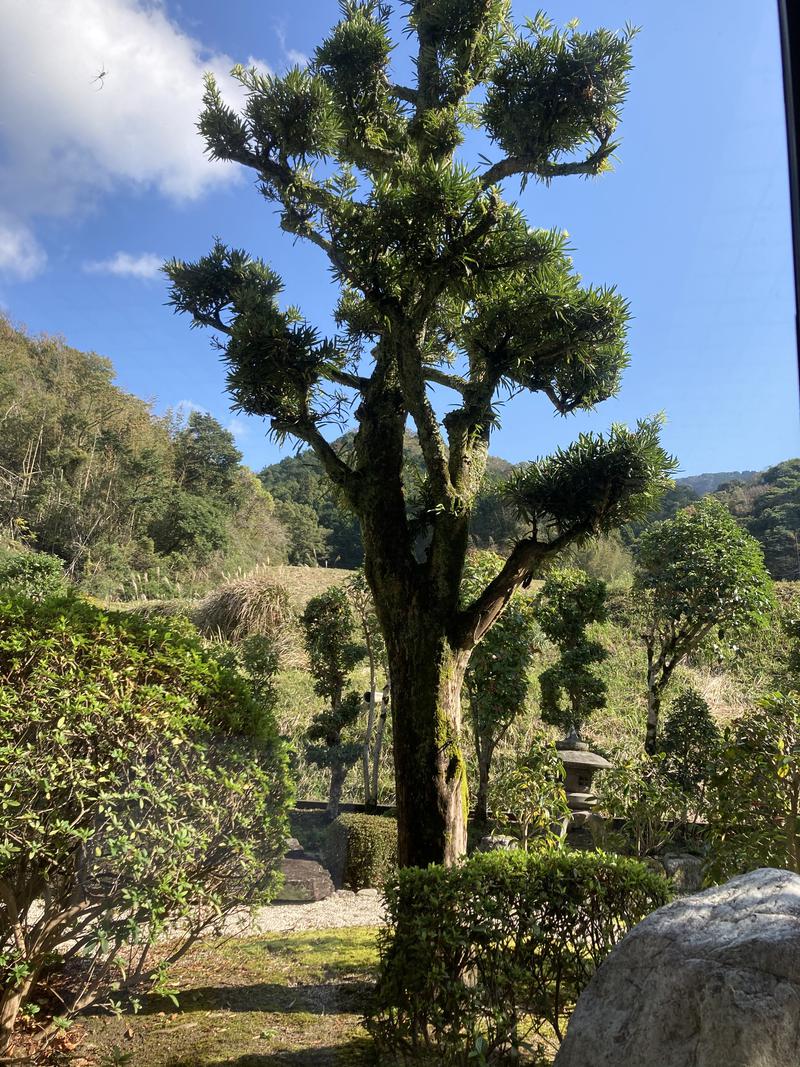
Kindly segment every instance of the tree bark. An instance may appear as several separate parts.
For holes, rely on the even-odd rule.
[[[659,689],[653,685],[648,685],[647,702],[647,721],[644,751],[651,756],[655,755],[657,748],[657,737],[661,702]]]
[[[485,822],[488,820],[488,792],[491,764],[494,747],[488,738],[482,738],[476,732],[476,751],[478,770],[478,783],[475,801],[475,808],[476,818]]]
[[[468,798],[466,769],[460,746],[461,714],[460,694],[468,654],[451,650],[441,626],[432,625],[418,614],[411,612],[406,617],[402,634],[393,634],[389,651],[394,722],[394,751],[398,821],[398,857],[400,865],[425,867],[433,863],[452,864],[466,852]]]
[[[344,764],[338,763],[334,763],[331,767],[331,775],[328,805],[328,813],[332,818],[336,818],[339,813],[344,782],[347,774],[347,768]]]

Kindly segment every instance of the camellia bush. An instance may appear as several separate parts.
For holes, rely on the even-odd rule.
[[[631,927],[669,899],[667,883],[636,860],[598,853],[558,851],[536,854],[516,850],[476,855],[458,866],[402,869],[386,886],[387,925],[380,936],[380,966],[374,1005],[367,1024],[381,1051],[396,1056],[399,1061],[470,1067],[474,1064],[519,1062],[521,1053],[530,1052],[553,1036],[560,1041],[576,999],[606,955]]]
[[[83,1008],[112,986],[129,986],[148,974],[148,949],[167,934],[170,943],[159,947],[160,969],[238,905],[269,901],[276,885],[276,867],[284,847],[289,790],[284,749],[268,705],[254,697],[243,678],[203,648],[196,630],[186,621],[148,619],[132,614],[106,612],[73,597],[36,604],[28,599],[0,597],[0,1049],[8,1050],[19,1011],[34,999],[43,972],[79,959],[62,991],[66,1014]]]
[[[710,853],[709,879],[721,882],[737,874],[762,867],[786,868],[800,875],[800,692],[786,694],[772,694],[760,702],[757,709],[741,717],[727,729],[722,742],[722,750],[709,786],[708,809]]]

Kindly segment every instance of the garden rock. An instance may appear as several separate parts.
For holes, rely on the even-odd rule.
[[[319,863],[311,859],[295,858],[291,856],[283,859],[281,866],[283,877],[283,885],[275,899],[280,902],[296,902],[301,903],[324,900],[334,892],[334,886],[329,872]]]
[[[702,857],[686,853],[687,854],[666,855],[662,857],[662,862],[665,873],[677,894],[695,893],[702,890],[704,861]]]
[[[482,837],[478,845],[478,851],[483,852],[490,852],[510,849],[518,847],[518,842],[514,837],[503,835],[489,835]]]
[[[784,1067],[800,1063],[800,876],[784,871],[763,868],[661,908],[635,927],[608,956],[580,997],[555,1062],[556,1067],[743,1067]]]

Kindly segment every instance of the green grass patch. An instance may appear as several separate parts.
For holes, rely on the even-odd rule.
[[[196,945],[175,968],[176,983],[181,989],[178,1008],[165,998],[145,997],[139,1014],[126,1004],[119,1016],[97,1016],[82,1021],[83,1038],[75,1054],[85,1067],[221,1067],[225,1064],[247,1067],[363,1067],[375,1063],[373,1047],[361,1025],[361,1017],[370,1002],[377,959],[376,930],[367,928],[348,928],[292,934],[272,934],[253,938],[217,940]]]

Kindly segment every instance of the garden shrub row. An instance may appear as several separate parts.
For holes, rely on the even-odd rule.
[[[510,1061],[548,1039],[560,1040],[577,997],[611,949],[631,927],[670,898],[667,883],[637,860],[600,853],[559,851],[537,854],[515,851],[479,854],[454,867],[405,868],[385,886],[388,923],[380,938],[380,964],[375,1006],[367,1024],[379,1047],[405,1061],[457,1065]]]
[[[326,847],[326,862],[336,885],[358,890],[371,887],[380,888],[397,873],[397,823],[395,819],[382,816],[352,813],[339,815],[329,826]]]

